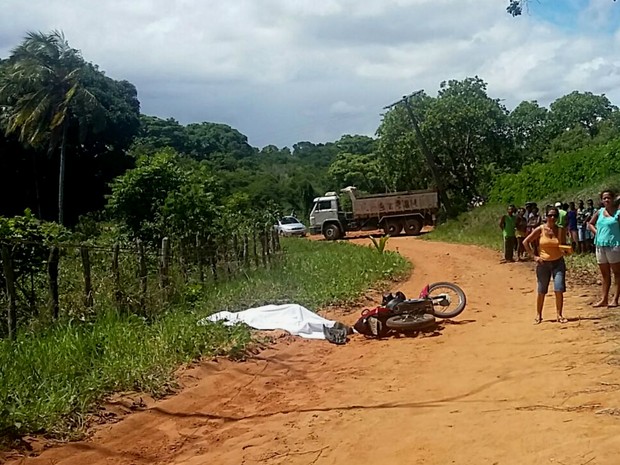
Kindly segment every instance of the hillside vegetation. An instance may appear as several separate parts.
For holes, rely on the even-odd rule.
[[[620,193],[620,158],[617,153],[620,148],[620,140],[602,146],[583,149],[575,152],[558,155],[546,163],[537,163],[527,166],[519,173],[500,177],[492,190],[495,201],[463,213],[437,226],[432,234],[426,235],[424,239],[484,246],[499,251],[503,250],[503,239],[498,225],[500,218],[506,211],[508,204],[523,206],[526,201],[536,202],[541,209],[558,201],[566,202],[593,199],[596,205],[603,189],[612,189]],[[599,274],[593,254],[581,255],[573,254],[567,258],[569,267],[586,273],[591,281]]]
[[[615,140],[603,145],[583,148],[574,152],[558,154],[545,162],[539,162],[524,166],[522,170],[515,174],[505,174],[498,177],[494,183],[489,196],[489,201],[494,203],[523,205],[526,201],[543,201],[549,198],[562,200],[575,199],[594,198],[603,186],[601,182],[616,184],[615,179],[607,179],[611,173],[620,173],[620,140]]]
[[[514,203],[518,206],[522,206],[524,202],[511,201],[504,203],[490,203],[463,213],[454,219],[450,219],[438,225],[431,234],[424,236],[427,240],[434,240],[479,245],[502,251],[503,241],[499,224],[500,217],[504,214],[509,203]],[[620,190],[620,174],[603,178],[604,180],[594,183],[589,186],[568,188],[564,190],[549,190],[552,192],[543,195],[526,197],[522,195],[518,198],[526,198],[537,203],[541,207],[560,201],[573,201],[593,199],[596,203],[601,191],[606,188]]]

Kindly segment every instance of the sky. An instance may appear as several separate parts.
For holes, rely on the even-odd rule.
[[[500,99],[510,110],[523,100],[536,100],[544,106],[574,90],[605,93],[615,105],[620,105],[620,3],[609,0],[531,0],[523,15],[514,19],[505,12],[508,0],[91,0],[3,0],[0,21],[0,57],[6,58],[28,31],[62,30],[71,46],[80,50],[86,60],[97,64],[110,78],[128,80],[137,87],[142,113],[165,118],[172,117],[183,124],[206,121],[229,124],[247,136],[252,146],[290,146],[299,141],[322,142],[335,141],[345,134],[375,135],[385,106],[420,88],[435,96],[441,81],[479,76],[487,82],[489,96]]]

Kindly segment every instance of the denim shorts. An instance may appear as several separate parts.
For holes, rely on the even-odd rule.
[[[578,229],[578,238],[579,242],[584,242],[588,240],[592,239],[592,234],[588,227],[586,226],[579,226]]]
[[[536,270],[537,280],[537,292],[540,294],[546,294],[548,290],[550,280],[553,278],[554,286],[554,292],[566,292],[566,281],[565,283],[566,268],[564,258],[553,261],[548,261],[537,264]]]
[[[596,246],[596,253],[597,263],[602,264],[615,264],[620,262],[620,247],[616,247]]]

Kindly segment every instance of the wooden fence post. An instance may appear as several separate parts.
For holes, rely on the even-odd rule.
[[[113,249],[112,268],[114,284],[114,292],[116,305],[119,312],[123,312],[123,301],[120,276],[119,261],[120,245],[116,243]]]
[[[217,263],[217,250],[211,254],[210,259],[210,264],[213,278],[214,282],[218,282]]]
[[[246,267],[249,263],[249,238],[246,232],[243,237],[243,260]]]
[[[140,299],[141,311],[143,314],[146,313],[144,307],[146,303],[147,289],[147,271],[146,258],[144,248],[142,241],[138,239],[137,242],[137,246],[139,257],[139,270],[140,292]]]
[[[274,256],[274,259],[277,249],[277,243],[276,241],[277,235],[273,229],[270,229],[269,235],[270,237],[271,248],[271,252]]]
[[[82,245],[80,249],[81,256],[83,269],[84,281],[85,306],[88,308],[93,308],[93,298],[91,276],[91,266],[90,262],[89,251],[86,246]]]
[[[226,272],[228,279],[232,274],[232,273],[230,261],[231,259],[230,254],[230,250],[229,245],[227,240],[225,240],[224,243],[224,261]]]
[[[261,245],[262,263],[265,268],[267,265],[267,256],[268,250],[267,252],[268,247],[266,234],[265,230],[264,230],[260,232]]]
[[[272,241],[271,228],[266,227],[264,232],[265,238],[266,249],[267,257],[268,262],[271,263],[272,259],[273,251],[272,245],[273,245]]]
[[[275,250],[277,251],[281,251],[281,248],[280,237],[279,233],[275,232],[274,234],[275,246]]]
[[[48,275],[49,297],[49,303],[50,313],[53,319],[57,319],[59,315],[59,298],[58,277],[59,255],[59,248],[56,246],[51,246],[48,261]]]
[[[16,303],[17,299],[16,295],[14,277],[14,273],[11,255],[8,245],[2,243],[1,250],[1,254],[3,265],[4,277],[5,277],[7,293],[9,298],[8,315],[8,334],[10,339],[14,339],[16,336],[17,325],[16,318]]]
[[[259,258],[257,250],[257,234],[256,229],[253,229],[253,254],[255,265],[257,268],[259,265]]]
[[[186,253],[187,253],[183,238],[181,238],[179,243],[178,252],[178,259],[179,265],[184,282],[187,283],[188,281],[189,272],[186,257]],[[162,250],[163,253],[163,247]],[[169,259],[170,261],[170,256]]]
[[[240,262],[239,243],[238,237],[236,233],[234,234],[233,235],[232,239],[233,255],[232,253],[234,263],[233,263],[235,271],[237,271],[241,266]]]
[[[30,290],[28,298],[29,300],[29,307],[33,315],[38,316],[39,314],[38,308],[36,302],[36,291],[34,279],[34,274],[32,271],[30,274]]]
[[[197,232],[195,241],[196,247],[197,259],[197,263],[199,274],[200,283],[204,283],[205,278],[204,271],[203,255],[202,242],[200,238],[200,234]]]
[[[170,255],[170,242],[168,237],[164,237],[162,240],[161,256],[160,267],[160,287],[163,292],[164,298],[166,300],[169,289],[169,277]]]

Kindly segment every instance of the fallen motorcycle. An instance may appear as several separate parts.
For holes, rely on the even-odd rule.
[[[447,319],[457,317],[466,307],[466,296],[463,290],[454,283],[446,282],[437,282],[424,287],[417,299],[409,299],[401,292],[393,294],[384,295],[381,305],[373,309],[363,309],[361,316],[355,324],[353,329],[362,334],[373,337],[384,337],[392,330],[400,332],[413,332],[431,328],[436,325],[436,318]]]

